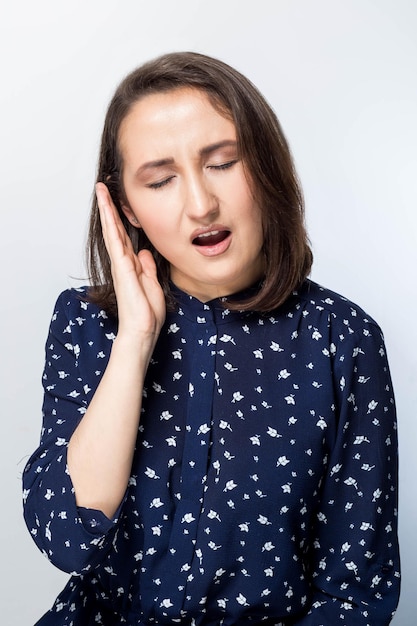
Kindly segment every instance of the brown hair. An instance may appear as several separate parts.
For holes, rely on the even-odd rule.
[[[97,175],[97,180],[106,184],[135,250],[146,248],[152,250],[157,266],[159,279],[164,290],[168,305],[173,303],[169,285],[169,264],[152,245],[143,231],[132,226],[123,213],[120,205],[127,204],[122,182],[123,163],[118,141],[120,126],[134,104],[146,95],[184,87],[195,88],[206,93],[217,110],[233,121],[236,129],[239,152],[251,182],[255,199],[261,211],[264,235],[265,275],[259,290],[246,299],[227,301],[228,308],[247,310],[270,311],[282,304],[307,276],[311,268],[312,256],[305,228],[303,197],[287,141],[274,112],[255,86],[243,75],[222,61],[195,52],[176,52],[161,56],[144,64],[129,74],[118,87],[109,105],[103,129]],[[118,312],[108,255],[103,239],[97,203],[94,197],[91,213],[87,246],[87,262],[91,282],[90,299],[112,313]]]

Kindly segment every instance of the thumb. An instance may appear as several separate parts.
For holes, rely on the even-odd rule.
[[[142,271],[147,277],[152,278],[157,278],[157,271],[155,262],[151,252],[148,250],[140,250],[138,253],[138,258],[141,264]]]

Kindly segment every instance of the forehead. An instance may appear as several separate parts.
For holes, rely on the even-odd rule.
[[[120,126],[119,133],[119,147],[123,153],[130,150],[132,146],[163,144],[167,145],[188,141],[203,141],[207,138],[224,135],[231,139],[236,137],[236,130],[230,114],[205,92],[198,89],[189,87],[174,89],[164,92],[151,93],[146,95],[133,104]]]

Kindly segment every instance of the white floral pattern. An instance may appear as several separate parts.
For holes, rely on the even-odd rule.
[[[382,626],[389,623],[398,600],[399,570],[397,535],[397,443],[394,399],[382,335],[378,325],[354,304],[308,280],[285,304],[270,315],[229,311],[219,300],[204,304],[177,290],[178,310],[168,315],[148,370],[135,457],[128,489],[114,520],[109,520],[99,511],[77,508],[66,464],[66,445],[93,395],[108,360],[118,324],[103,311],[83,299],[84,289],[63,292],[57,302],[46,347],[46,363],[43,378],[45,392],[41,444],[26,466],[24,476],[24,503],[26,523],[37,545],[57,567],[74,574],[50,611],[37,624],[46,626],[186,624],[190,626],[264,624],[308,626]]]

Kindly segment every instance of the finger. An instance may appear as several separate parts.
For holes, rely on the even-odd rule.
[[[103,234],[106,245],[110,255],[109,247],[121,245],[131,251],[132,247],[130,239],[121,221],[117,210],[112,200],[107,187],[102,183],[96,183],[96,189],[97,203],[99,208],[101,223],[102,221]]]
[[[149,250],[141,250],[137,256],[142,269],[142,282],[146,295],[148,301],[151,306],[154,313],[158,328],[160,329],[165,318],[166,312],[166,306],[164,294],[160,284],[158,280],[156,264],[154,258]]]
[[[112,221],[116,222],[117,215],[117,211],[113,203],[109,192],[106,186],[102,183],[96,183],[96,194],[100,215],[104,217],[104,221],[108,227]]]
[[[104,208],[105,206],[110,204],[110,199],[111,201],[110,195],[108,189],[104,183],[98,182],[95,186],[96,195],[98,203],[99,208]]]
[[[96,183],[96,193],[98,206],[100,211],[106,219],[106,225],[109,226],[113,222],[117,225],[121,222],[116,208],[113,202],[110,194],[107,187],[102,183]]]
[[[96,183],[96,195],[100,218],[104,236],[106,240],[106,238],[108,227],[108,215],[109,211],[108,207],[107,190],[104,184],[100,183]]]
[[[137,256],[138,256],[142,269],[143,274],[150,278],[157,278],[157,271],[155,261],[152,254],[149,250],[140,250]]]

